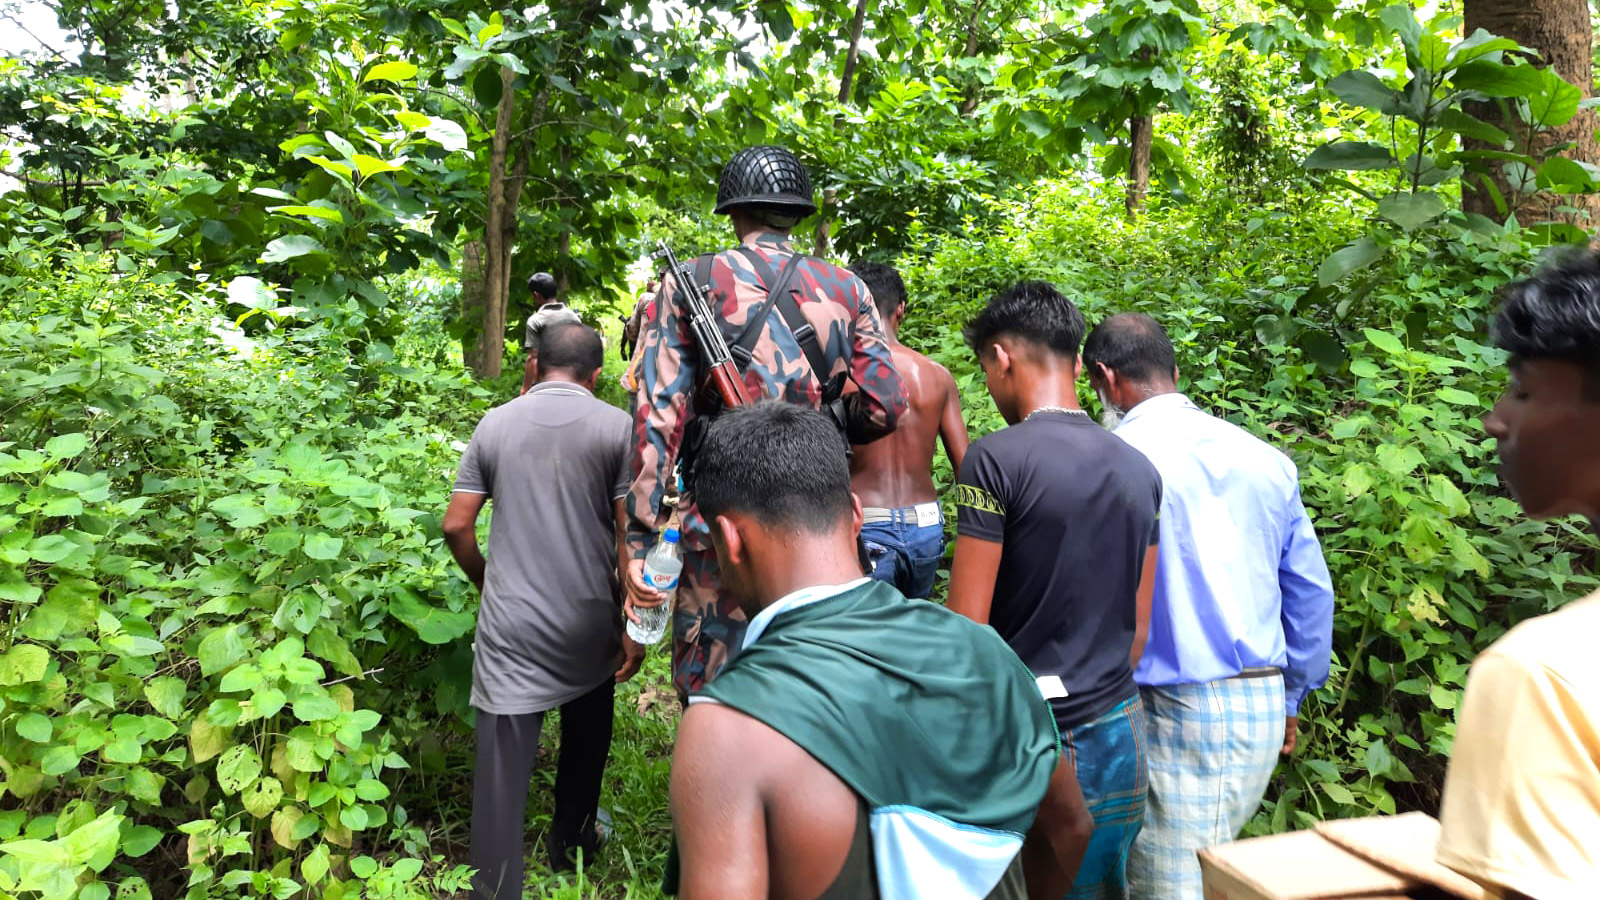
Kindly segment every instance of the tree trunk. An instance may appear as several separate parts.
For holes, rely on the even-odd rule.
[[[1464,30],[1467,35],[1480,28],[1539,52],[1540,57],[1530,62],[1553,68],[1559,75],[1579,88],[1584,100],[1594,95],[1591,42],[1593,38],[1588,0],[1464,0]],[[1513,190],[1498,164],[1493,164],[1491,180],[1509,208],[1522,224],[1560,219],[1591,228],[1600,216],[1600,195],[1557,195],[1549,192],[1521,193]],[[1600,148],[1595,137],[1596,118],[1593,110],[1584,108],[1568,124],[1532,135],[1531,146],[1517,148],[1535,156],[1545,155],[1552,146],[1568,142],[1574,143],[1563,155],[1589,164],[1600,163]],[[1484,175],[1470,175],[1463,179],[1463,210],[1479,213],[1501,222],[1507,217],[1496,208],[1492,194],[1483,184]],[[1468,111],[1516,136],[1520,146],[1528,131],[1526,124],[1503,120],[1497,103],[1470,104]],[[1566,204],[1589,214],[1590,220],[1557,210]],[[1502,149],[1469,140],[1468,149]]]
[[[514,235],[515,208],[507,209],[508,177],[507,168],[512,122],[515,107],[514,70],[501,66],[502,90],[491,147],[484,245],[485,295],[482,313],[482,333],[479,344],[479,366],[473,373],[480,379],[494,378],[501,374],[508,298],[510,249],[508,238],[507,218],[511,218],[510,234]]]
[[[985,0],[979,0],[974,5],[967,27],[967,39],[962,58],[970,58],[976,55],[978,46],[979,35],[981,30],[979,26],[985,6]],[[963,115],[970,115],[975,111],[979,101],[979,90],[977,84],[972,84],[967,89],[967,95],[961,109]]]
[[[852,91],[854,75],[859,61],[859,52],[869,0],[858,0],[853,17],[847,55],[838,93],[838,102],[842,105],[849,103]],[[836,194],[831,188],[824,191],[823,201],[819,209],[819,217],[815,228],[813,253],[818,256],[826,257],[831,249],[830,221],[829,216]],[[845,125],[845,117],[842,111],[835,115],[834,125],[836,132],[842,131]]]
[[[1129,118],[1130,149],[1127,190],[1125,200],[1127,212],[1130,218],[1137,216],[1143,209],[1148,192],[1151,160],[1151,145],[1153,133],[1153,117],[1146,115]]]
[[[487,288],[485,280],[485,247],[483,241],[470,241],[463,247],[460,285],[461,289],[461,319],[465,326],[462,336],[463,365],[480,379],[485,365],[482,356],[482,324]]]

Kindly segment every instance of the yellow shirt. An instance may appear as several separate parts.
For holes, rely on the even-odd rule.
[[[1537,900],[1592,900],[1600,896],[1600,592],[1551,613],[1522,623],[1482,654],[1472,666],[1460,714],[1442,802],[1438,861],[1485,886],[1495,896],[1514,890]]]

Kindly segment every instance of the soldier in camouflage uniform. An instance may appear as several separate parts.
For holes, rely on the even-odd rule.
[[[846,375],[856,388],[843,396],[851,441],[861,442],[890,433],[907,403],[869,290],[853,273],[819,259],[803,258],[790,285],[831,369],[818,375],[782,315],[769,314],[741,371],[751,399],[777,398],[812,408],[820,407],[827,382]],[[641,581],[643,560],[663,519],[663,496],[671,484],[686,428],[695,417],[715,411],[700,390],[705,373],[674,279],[666,278],[643,328],[636,400],[632,490],[625,501],[629,518],[625,563],[629,601],[649,604],[662,596]],[[788,231],[816,210],[806,170],[792,153],[782,148],[757,145],[737,152],[721,173],[716,213],[729,215],[741,246],[710,257],[708,299],[731,346],[754,311],[766,301],[768,283],[794,253]],[[742,643],[746,617],[720,583],[707,524],[692,505],[681,510],[684,559],[673,620],[673,679],[682,697],[715,675]]]

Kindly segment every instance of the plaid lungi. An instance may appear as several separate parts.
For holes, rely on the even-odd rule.
[[[1144,820],[1147,793],[1145,716],[1141,699],[1135,695],[1095,720],[1061,732],[1062,747],[1075,772],[1094,826],[1082,864],[1067,898],[1071,900],[1127,900],[1127,867],[1129,852]]]
[[[1278,759],[1285,732],[1285,695],[1281,673],[1258,677],[1239,677],[1207,683],[1140,688],[1148,722],[1149,798],[1143,829],[1134,845],[1128,867],[1131,896],[1137,900],[1202,900],[1201,877],[1196,853],[1200,849],[1232,841],[1258,808]]]

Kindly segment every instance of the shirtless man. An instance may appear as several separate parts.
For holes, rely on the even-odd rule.
[[[854,446],[851,467],[852,489],[863,505],[864,522],[862,532],[873,567],[872,578],[892,584],[909,598],[928,598],[944,551],[943,519],[930,469],[937,439],[942,441],[953,472],[958,472],[969,441],[955,381],[946,368],[898,342],[897,331],[906,314],[906,290],[897,270],[881,263],[858,262],[849,268],[868,285],[883,322],[895,366],[908,394],[909,406],[892,433],[872,443]]]

